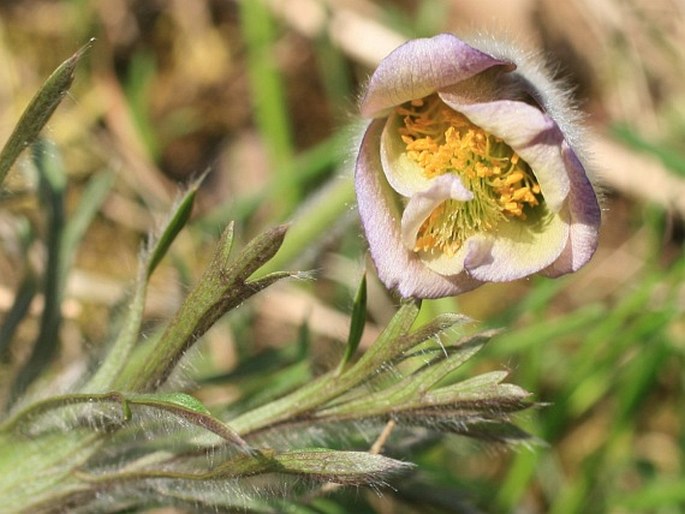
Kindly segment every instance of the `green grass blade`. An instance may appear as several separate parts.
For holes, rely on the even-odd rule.
[[[39,133],[45,125],[67,92],[73,81],[75,68],[85,52],[89,49],[93,42],[91,40],[57,68],[48,78],[27,106],[10,137],[0,152],[0,185],[2,184],[9,170],[20,154],[25,148],[35,141]]]
[[[366,320],[366,305],[367,299],[366,276],[364,275],[360,283],[354,302],[350,323],[349,333],[344,355],[338,367],[337,373],[340,374],[351,359],[355,353],[361,340]]]
[[[4,360],[15,332],[21,322],[25,317],[29,310],[30,305],[38,289],[38,284],[37,279],[33,271],[29,269],[26,274],[17,291],[12,305],[6,315],[0,328],[0,361]]]
[[[282,166],[293,158],[292,133],[285,100],[286,96],[278,68],[273,53],[274,45],[277,36],[274,21],[263,0],[243,0],[239,2],[241,28],[247,48],[247,62],[250,85],[257,126],[266,146],[271,164],[276,170],[286,170]],[[275,177],[280,193],[278,200],[278,206],[282,212],[289,212],[295,206],[301,195],[296,183],[284,172]]]
[[[182,197],[175,208],[172,215],[151,249],[150,254],[147,260],[146,271],[146,277],[150,277],[159,263],[166,254],[169,248],[180,232],[185,226],[189,220],[192,213],[194,203],[199,187],[205,176],[203,176],[193,183],[188,190]]]
[[[310,183],[320,180],[333,169],[342,163],[350,137],[347,130],[343,129],[339,131],[315,146],[300,153],[290,163],[280,163],[276,174],[281,175],[288,175],[301,188]],[[225,226],[230,219],[239,222],[246,220],[262,205],[266,202],[271,203],[277,201],[281,191],[279,185],[276,181],[269,181],[262,189],[253,194],[237,198],[218,207],[198,221],[198,225],[204,230],[213,234]]]
[[[83,236],[101,207],[111,188],[115,177],[113,173],[105,172],[97,175],[90,180],[80,197],[80,201],[67,223],[65,228],[63,250],[65,258],[63,264],[66,268],[70,265],[77,248],[81,241]],[[66,270],[64,270],[63,277],[66,277]]]
[[[681,478],[670,479],[665,477],[660,479],[657,479],[636,491],[617,496],[610,502],[615,508],[614,512],[680,512],[685,504],[685,479]]]
[[[626,144],[635,149],[658,158],[665,166],[679,176],[685,176],[685,155],[682,151],[682,147],[677,149],[666,144],[660,144],[649,141],[642,136],[628,125],[615,125],[613,129],[614,134]]]
[[[157,72],[157,63],[153,54],[146,51],[141,51],[133,54],[128,71],[127,81],[124,85],[125,92],[131,117],[140,140],[143,144],[149,158],[154,161],[159,158],[160,146],[155,129],[151,121],[150,109],[152,94],[152,84]]]
[[[50,362],[57,352],[59,345],[59,332],[61,324],[61,305],[64,293],[65,278],[61,275],[64,270],[63,261],[64,257],[63,242],[65,227],[65,199],[66,177],[56,149],[45,140],[40,140],[34,145],[33,158],[40,177],[40,188],[48,209],[47,252],[43,289],[44,295],[44,306],[39,331],[30,355],[14,382],[10,398],[11,402],[26,389]]]
[[[344,107],[348,106],[347,102],[352,96],[352,86],[349,67],[344,56],[339,47],[331,39],[329,33],[323,33],[316,41],[314,47],[319,75],[323,84],[329,104],[333,111],[340,113]]]
[[[295,216],[286,238],[278,253],[260,269],[259,275],[264,275],[280,269],[287,269],[297,258],[301,257],[305,248],[312,248],[315,242],[323,238],[326,233],[349,212],[350,205],[354,200],[354,188],[350,178],[334,179],[316,196],[309,201]]]

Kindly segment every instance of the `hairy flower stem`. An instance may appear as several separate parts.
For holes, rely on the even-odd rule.
[[[145,358],[137,362],[136,369],[126,370],[114,385],[116,389],[125,389],[142,392],[154,391],[164,384],[179,361],[188,349],[223,315],[257,292],[279,279],[290,274],[278,273],[256,280],[249,280],[250,276],[277,252],[285,236],[287,226],[282,225],[264,233],[251,241],[235,259],[229,262],[229,255],[231,250],[233,237],[232,227],[227,228],[219,242],[211,263],[199,283],[188,296],[182,306],[161,337],[149,350]]]
[[[334,369],[287,396],[244,414],[230,421],[231,427],[243,436],[263,430],[285,421],[305,416],[308,412],[357,386],[373,374],[370,368],[381,364],[403,350],[394,346],[397,340],[409,331],[419,312],[420,302],[411,300],[404,303],[375,343],[358,362],[340,374]]]

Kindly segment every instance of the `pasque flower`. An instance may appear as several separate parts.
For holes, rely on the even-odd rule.
[[[597,199],[577,151],[575,117],[563,93],[539,68],[507,47],[493,43],[489,53],[474,48],[451,34],[442,34],[432,38],[411,40],[385,57],[371,77],[361,103],[361,115],[371,119],[361,143],[354,173],[359,212],[380,279],[406,297],[439,297],[459,294],[486,282],[515,280],[537,272],[554,277],[579,269],[590,259],[596,247],[600,215]]]

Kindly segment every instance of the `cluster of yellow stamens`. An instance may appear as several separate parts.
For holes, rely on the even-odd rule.
[[[513,218],[526,219],[525,209],[539,205],[541,197],[540,187],[528,165],[506,143],[473,124],[464,116],[445,105],[436,94],[425,98],[414,100],[396,108],[396,113],[402,117],[403,125],[398,131],[406,147],[406,155],[421,167],[425,176],[431,178],[447,173],[457,173],[465,187],[473,193],[474,199],[467,202],[447,200],[438,206],[423,223],[419,230],[414,251],[434,252],[439,251],[450,256],[458,250],[466,239],[476,233],[495,229],[499,223]]]

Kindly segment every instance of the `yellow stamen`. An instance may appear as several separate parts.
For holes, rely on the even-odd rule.
[[[418,164],[426,177],[431,178],[447,173],[456,173],[466,188],[473,193],[474,199],[467,202],[448,200],[440,204],[423,223],[418,232],[414,251],[437,252],[450,256],[457,252],[467,238],[479,232],[495,230],[499,224],[513,218],[526,219],[526,210],[539,205],[542,199],[541,190],[528,164],[505,143],[472,123],[463,115],[453,110],[441,101],[436,94],[425,98],[413,100],[396,108],[396,113],[402,117],[403,125],[397,130],[406,147],[406,156]]]

